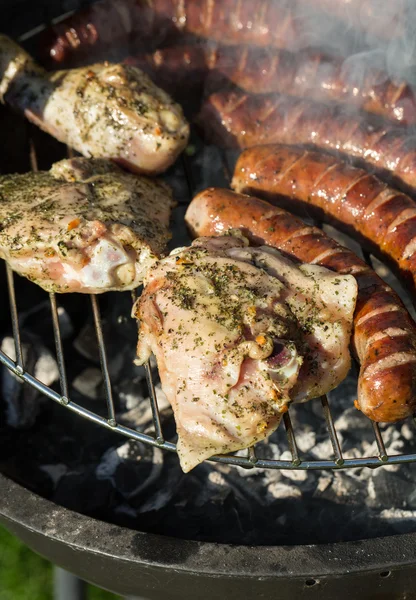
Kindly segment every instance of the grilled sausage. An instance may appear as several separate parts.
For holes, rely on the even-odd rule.
[[[335,224],[349,233],[357,233],[371,251],[375,251],[390,262],[412,287],[416,290],[416,202],[408,196],[394,189],[362,169],[353,167],[326,154],[290,147],[272,145],[252,148],[243,152],[239,158],[235,169],[232,186],[236,191],[251,194],[296,209],[299,205],[307,206],[309,212]]]
[[[161,42],[185,33],[220,41],[224,44],[252,44],[265,47],[270,46],[292,49],[306,47],[310,28],[305,23],[296,1],[292,0],[277,2],[273,0],[102,0],[89,7],[70,16],[49,28],[42,37],[40,49],[55,62],[67,62],[69,58],[92,48],[109,48],[114,45],[140,42],[152,43],[156,46]]]
[[[210,95],[204,103],[198,118],[198,123],[208,140],[223,146],[246,148],[261,144],[307,144],[331,151],[352,156],[388,173],[404,186],[416,189],[416,140],[404,128],[372,122],[368,117],[357,114],[346,113],[345,108],[337,105],[328,106],[305,99],[299,99],[278,94],[268,95],[248,95],[243,92],[227,90]]]
[[[395,422],[412,415],[416,406],[416,327],[396,293],[378,277],[376,273],[352,252],[339,244],[319,229],[307,225],[289,213],[256,198],[234,193],[228,190],[209,188],[195,197],[188,208],[186,215],[187,224],[194,235],[199,236],[222,234],[230,228],[241,229],[254,244],[268,244],[305,263],[317,264],[344,274],[353,274],[356,278],[359,290],[355,312],[352,342],[353,349],[361,364],[358,384],[358,399],[355,405],[371,419],[378,422]]]
[[[304,51],[294,54],[284,50],[234,46],[192,45],[188,44],[160,49],[152,54],[141,54],[128,61],[146,72],[168,91],[175,93],[175,88],[183,89],[203,80],[209,72],[215,72],[225,77],[244,90],[251,93],[261,93],[278,92],[293,96],[308,97],[324,101],[336,101],[356,106],[362,109],[405,124],[416,124],[416,99],[411,87],[406,81],[394,82],[389,78],[387,73],[364,65],[359,68],[349,60],[338,59],[316,52]]]

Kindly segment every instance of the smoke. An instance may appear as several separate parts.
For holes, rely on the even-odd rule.
[[[389,78],[407,77],[412,84],[416,84],[416,0],[299,0],[293,4],[297,21],[302,24],[298,41],[299,47],[317,47],[328,50],[331,54],[346,57],[347,67],[353,78],[358,82],[368,68],[383,70]]]

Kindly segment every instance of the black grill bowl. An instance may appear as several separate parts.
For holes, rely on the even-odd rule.
[[[200,600],[253,598],[266,599],[307,598],[396,600],[414,597],[416,533],[362,541],[323,545],[257,547],[194,542],[140,532],[106,523],[65,509],[29,491],[0,474],[0,522],[35,551],[86,581],[122,595],[141,595],[150,600],[196,599]]]
[[[217,598],[228,600],[251,598],[266,599],[307,598],[396,600],[415,597],[414,584],[416,573],[416,534],[412,533],[358,541],[332,544],[288,546],[248,546],[190,541],[142,532],[112,524],[67,509],[31,491],[33,483],[19,479],[19,483],[0,473],[0,523],[35,551],[59,566],[87,581],[121,595],[142,596],[150,600],[193,599],[201,600]],[[79,0],[28,2],[24,0],[2,0],[2,32],[8,32],[16,37],[41,23],[81,4]],[[25,171],[30,169],[28,153],[21,154],[21,147],[29,144],[16,131],[14,116],[2,118],[2,136],[8,150],[1,159],[0,172]],[[10,325],[6,281],[2,266],[0,272],[0,329],[2,333]],[[32,285],[30,302],[36,302],[36,291]],[[44,168],[41,155],[39,168]],[[13,455],[13,449],[8,447],[7,452]]]

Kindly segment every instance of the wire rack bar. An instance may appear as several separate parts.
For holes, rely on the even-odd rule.
[[[157,401],[157,397],[153,380],[151,369],[149,362],[145,362],[144,366],[146,379],[149,392],[149,397],[152,413],[152,418],[156,436],[156,440],[159,445],[164,444],[164,438],[161,425],[159,409]],[[135,289],[131,293],[133,306],[137,299],[137,293]]]
[[[344,462],[339,441],[333,419],[331,413],[327,397],[325,394],[321,398],[321,402],[325,419],[331,442],[335,458],[335,462],[337,466],[342,466]]]
[[[113,426],[109,423],[108,419],[104,418],[72,401],[68,403],[64,402],[61,395],[45,385],[29,373],[19,371],[16,362],[11,359],[4,352],[0,351],[0,362],[17,375],[26,383],[38,390],[43,395],[60,404],[65,404],[66,408],[94,423],[116,432],[126,437],[154,446],[158,446],[169,451],[176,452],[176,445],[165,440],[161,445],[154,437],[134,430],[120,424]],[[334,460],[305,460],[298,466],[293,465],[293,461],[263,459],[259,457],[256,462],[256,468],[310,470],[334,469]],[[344,459],[343,465],[336,465],[339,469],[370,467],[380,467],[382,463],[378,456],[360,458]],[[247,457],[227,456],[214,456],[209,461],[246,467],[252,466]],[[390,465],[416,462],[416,454],[409,454],[405,455],[389,455],[384,464]]]
[[[153,423],[155,430],[156,437],[156,441],[160,444],[164,444],[164,437],[162,431],[156,393],[152,376],[150,364],[147,362],[144,366],[149,392],[150,402],[152,411]]]
[[[14,276],[12,270],[7,263],[6,269],[8,289],[9,301],[11,313],[12,329],[14,341],[16,361],[16,368],[18,372],[23,372],[24,368],[19,323],[14,283]]]
[[[379,453],[379,458],[382,462],[386,462],[388,459],[388,457],[382,436],[379,426],[379,424],[375,422],[372,422],[373,429],[375,436],[378,449]]]
[[[61,393],[62,395],[61,402],[65,399],[69,400],[68,382],[67,382],[65,362],[62,341],[60,329],[56,298],[54,293],[50,293],[50,299],[51,311],[55,344],[57,361],[59,373]]]
[[[294,432],[289,412],[285,412],[283,416],[284,425],[286,430],[287,438],[289,449],[291,453],[292,459],[292,464],[295,466],[299,466],[301,462],[298,453],[296,441]]]
[[[100,361],[103,378],[104,388],[108,414],[108,424],[112,427],[116,426],[115,412],[110,376],[108,368],[108,364],[106,350],[102,328],[101,317],[97,296],[90,295],[95,327],[98,344]]]
[[[247,458],[252,465],[253,466],[256,464],[258,460],[256,454],[254,445],[248,448]]]

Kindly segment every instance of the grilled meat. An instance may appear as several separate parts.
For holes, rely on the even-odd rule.
[[[393,176],[405,186],[416,188],[416,140],[403,128],[374,122],[365,116],[354,113],[347,113],[344,108],[336,105],[329,106],[305,99],[300,99],[277,94],[269,95],[248,95],[244,92],[232,91],[214,93],[208,98],[202,108],[198,121],[208,139],[223,146],[246,148],[262,144],[307,144],[330,151],[351,156],[366,162],[371,166],[384,171]]]
[[[304,222],[285,211],[256,198],[234,193],[228,190],[211,188],[196,196],[187,210],[186,221],[195,236],[208,235],[223,235],[231,228],[237,228],[255,244],[267,244],[277,248],[289,256],[310,264],[317,264],[342,274],[353,274],[358,284],[358,295],[354,317],[352,343],[354,351],[360,362],[357,407],[372,420],[382,422],[395,422],[412,415],[416,408],[416,326],[397,295],[382,279],[349,249],[341,246],[322,231],[314,227],[307,226]]]
[[[150,269],[145,279],[145,290],[132,312],[140,321],[138,352],[139,365],[148,360],[152,351],[156,357],[163,388],[174,410],[178,435],[178,451],[183,470],[187,471],[215,453],[225,453],[247,447],[269,435],[277,426],[290,401],[304,401],[329,391],[345,377],[350,365],[348,347],[356,295],[356,283],[353,277],[336,275],[321,267],[306,265],[296,265],[270,247],[249,248],[242,237],[227,236],[218,238],[200,238],[191,247],[177,250]]]
[[[310,46],[312,42],[317,41],[321,28],[316,23],[316,11],[308,10],[304,0],[233,0],[102,0],[48,28],[41,38],[40,51],[47,62],[68,64],[75,59],[89,55],[95,51],[109,51],[116,46],[126,53],[142,48],[156,47],[181,38],[188,34],[230,45],[247,44],[256,46],[284,48],[295,51]]]
[[[5,36],[0,36],[0,100],[23,112],[27,118],[62,142],[68,144],[84,155],[112,159],[130,169],[147,174],[157,174],[168,168],[187,144],[189,127],[183,116],[182,109],[163,91],[154,85],[148,76],[133,66],[103,63],[77,69],[48,73],[39,68],[27,53]]]
[[[188,44],[159,49],[151,54],[140,54],[127,60],[128,64],[134,65],[147,72],[156,83],[173,95],[184,89],[191,90],[196,83],[201,84],[209,73],[219,74],[249,93],[263,93],[278,92],[293,96],[306,97],[326,102],[335,101],[354,106],[404,124],[416,124],[416,100],[411,86],[405,81],[392,81],[388,74],[363,62],[358,70],[356,63],[328,56],[319,52],[301,51],[295,54],[283,50],[236,46],[196,45]]]
[[[307,206],[310,214],[335,222],[338,227],[356,236],[367,245],[369,250],[378,252],[382,259],[387,259],[412,287],[416,290],[416,203],[408,196],[392,188],[364,170],[353,167],[328,155],[299,148],[271,145],[252,148],[242,153],[236,166],[232,186],[236,191],[251,194],[295,210]]]
[[[49,172],[0,176],[0,254],[16,272],[26,277],[48,291],[65,292],[99,293],[114,290],[131,290],[140,284],[146,271],[160,255],[170,237],[168,226],[171,208],[173,204],[170,190],[165,184],[140,176],[128,175],[108,160],[76,158],[55,163]]]

